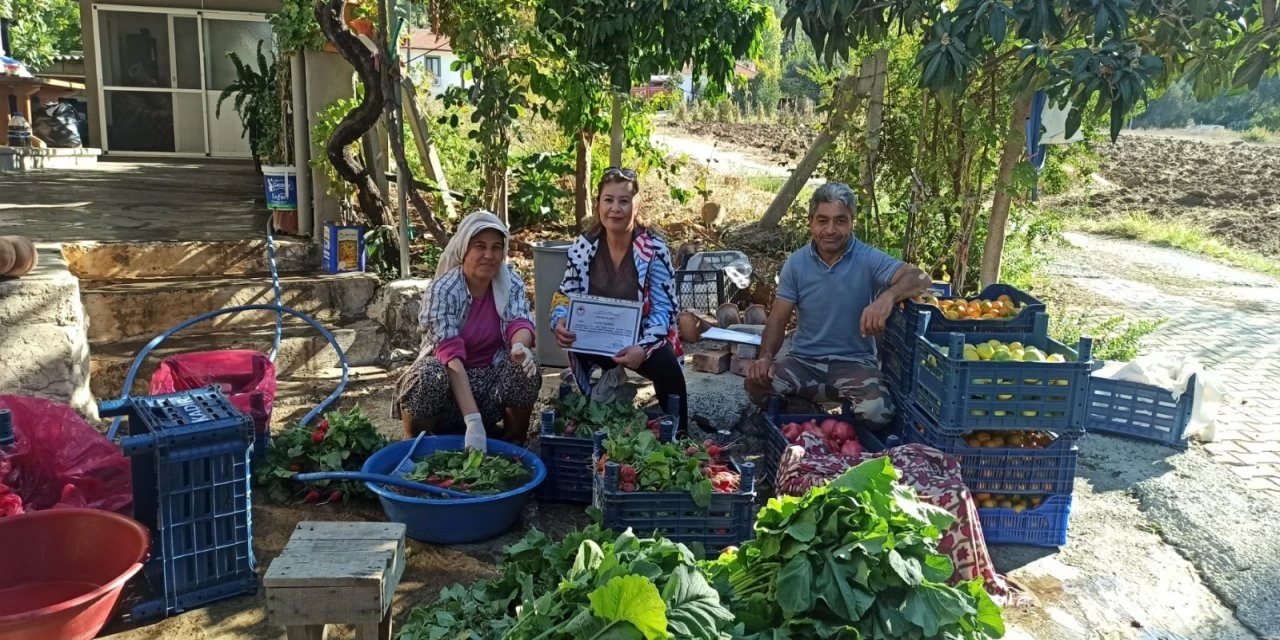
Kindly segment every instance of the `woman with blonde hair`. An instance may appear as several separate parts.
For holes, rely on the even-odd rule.
[[[676,320],[674,274],[669,247],[655,231],[639,222],[636,210],[639,188],[638,176],[630,169],[613,167],[606,169],[599,183],[595,220],[590,229],[579,237],[568,251],[568,263],[559,291],[553,296],[550,322],[560,347],[570,349],[577,337],[567,329],[569,295],[585,295],[642,302],[643,308],[639,341],[611,356],[570,353],[570,366],[577,386],[586,396],[592,393],[591,373],[597,367],[603,371],[599,385],[615,386],[626,367],[653,381],[657,398],[664,405],[672,395],[679,397],[681,430],[687,423],[687,391],[680,360],[681,346],[675,330]]]
[[[399,381],[397,404],[406,437],[414,437],[424,431],[435,434],[464,432],[466,447],[484,450],[488,434],[521,445],[527,437],[531,414],[541,385],[533,352],[535,327],[530,314],[524,282],[506,260],[509,230],[496,216],[484,210],[465,216],[443,253],[433,281],[425,292],[419,317],[423,335],[420,356]],[[500,419],[503,425],[501,432],[494,428]]]

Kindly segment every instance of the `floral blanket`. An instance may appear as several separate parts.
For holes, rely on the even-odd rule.
[[[942,535],[938,549],[949,556],[955,567],[952,582],[981,577],[990,595],[1000,598],[1009,596],[1009,589],[1003,577],[997,573],[987,550],[975,503],[962,478],[958,461],[935,449],[920,444],[910,444],[859,456],[831,454],[817,437],[803,433],[804,446],[793,445],[786,449],[779,464],[775,485],[778,494],[799,496],[815,485],[824,484],[851,466],[876,457],[887,456],[902,476],[902,481],[916,490],[923,501],[946,510],[956,517],[954,522]]]

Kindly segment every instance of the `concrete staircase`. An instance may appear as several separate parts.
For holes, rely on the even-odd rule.
[[[223,242],[85,243],[62,245],[71,272],[79,277],[91,355],[90,388],[96,398],[118,397],[134,356],[158,333],[202,313],[244,304],[270,304],[275,300],[268,268],[265,238]],[[344,350],[350,367],[358,368],[364,379],[379,379],[387,342],[384,328],[365,313],[380,284],[373,274],[329,274],[318,271],[317,248],[307,241],[276,239],[276,262],[280,278],[283,304],[310,315],[331,331]],[[273,341],[275,314],[255,311],[219,317],[187,328],[158,347],[140,368],[132,393],[144,393],[151,375],[164,357],[179,353],[240,348],[269,352]],[[325,387],[331,389],[340,363],[325,339],[305,322],[286,316],[276,366],[280,386],[277,403],[289,401],[280,395],[294,389],[309,398]]]

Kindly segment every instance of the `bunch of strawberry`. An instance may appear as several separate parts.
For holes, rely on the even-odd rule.
[[[624,436],[606,441],[606,450],[596,460],[596,472],[603,476],[608,462],[612,460],[619,464],[617,489],[623,492],[646,492],[689,491],[699,503],[707,501],[712,493],[733,493],[740,490],[740,476],[723,459],[729,448],[709,439],[701,443],[691,440],[662,444],[648,433],[642,432],[633,437]]]

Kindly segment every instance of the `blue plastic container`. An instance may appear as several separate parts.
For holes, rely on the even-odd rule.
[[[898,409],[905,419],[903,433],[907,441],[927,445],[956,458],[961,466],[962,477],[972,493],[1037,494],[1070,494],[1073,489],[1079,453],[1076,437],[1058,435],[1050,446],[1040,449],[1012,447],[977,447],[969,445],[962,437],[943,434],[932,420],[922,414],[912,404]]]
[[[1083,434],[1091,373],[1091,338],[1082,338],[1075,350],[1047,337],[1047,314],[1038,314],[1035,333],[983,334],[974,336],[973,342],[995,339],[1006,343],[1015,341],[1034,346],[1049,354],[1063,354],[1068,362],[972,361],[963,359],[964,333],[931,333],[917,338],[916,364],[911,398],[925,416],[935,420],[943,434],[960,435],[977,430],[1023,430],[1050,431],[1065,435]],[[945,355],[939,345],[948,348]]]
[[[1057,495],[1046,498],[1039,507],[1019,513],[1008,508],[977,509],[986,544],[1015,544],[1054,548],[1066,545],[1072,500],[1071,495]]]
[[[129,612],[134,621],[146,621],[201,607],[221,599],[255,592],[258,584],[252,547],[250,460],[254,438],[254,419],[238,411],[217,388],[203,388],[156,396],[138,397],[101,403],[99,411],[102,417],[126,416],[121,444],[123,453],[131,458],[134,499],[134,518],[151,530],[152,552],[143,573],[145,591]]]
[[[1162,388],[1137,382],[1113,380],[1091,376],[1086,422],[1086,431],[1151,441],[1182,449],[1188,446],[1184,435],[1191,418],[1193,397],[1196,379],[1193,375],[1185,392],[1176,401],[1170,392]]]
[[[419,498],[398,493],[378,483],[366,482],[368,489],[376,494],[389,521],[406,524],[408,538],[432,544],[460,544],[476,542],[496,537],[509,529],[520,517],[532,493],[546,478],[546,468],[540,458],[522,448],[505,442],[489,439],[488,452],[493,455],[520,456],[522,464],[533,474],[532,480],[522,487],[498,494],[458,500]],[[389,445],[370,456],[362,467],[362,472],[391,475],[414,445],[414,440],[403,440]],[[463,436],[429,436],[422,439],[415,453],[420,457],[438,450],[461,450],[464,445]]]
[[[267,209],[297,209],[297,168],[292,166],[262,166]]]
[[[1015,317],[1004,319],[970,320],[947,320],[939,308],[932,305],[917,303],[911,300],[903,301],[901,310],[895,309],[887,323],[887,331],[894,331],[903,336],[910,335],[910,320],[916,313],[926,313],[929,317],[927,331],[938,332],[983,333],[1009,333],[1030,332],[1034,330],[1036,315],[1047,311],[1044,303],[1017,288],[1004,284],[994,284],[986,287],[974,299],[993,300],[1002,295],[1008,295],[1014,302],[1024,306]]]

